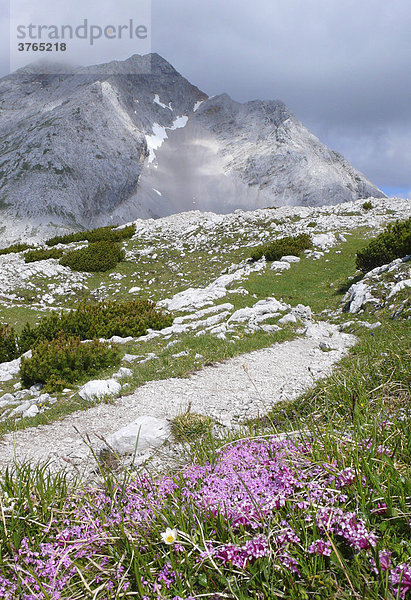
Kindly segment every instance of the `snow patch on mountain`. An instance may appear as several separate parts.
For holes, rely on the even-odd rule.
[[[154,103],[158,104],[161,107],[165,109],[172,111],[174,110],[171,105],[171,101],[169,104],[170,105],[166,105],[160,101],[160,98],[158,94],[156,94],[154,98]]]

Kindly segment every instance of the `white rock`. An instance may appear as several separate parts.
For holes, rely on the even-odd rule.
[[[209,330],[209,333],[216,336],[221,339],[226,339],[227,326],[226,324],[222,324]]]
[[[113,375],[113,379],[121,379],[132,376],[133,373],[132,370],[124,367],[121,367],[118,372]]]
[[[268,325],[262,324],[261,326],[260,324],[260,329],[267,333],[271,333],[276,332],[281,330],[281,327],[280,327],[276,325]]]
[[[266,267],[266,262],[264,258],[252,264],[248,263],[243,267],[238,268],[238,265],[234,265],[235,271],[222,275],[213,282],[204,288],[190,288],[173,296],[173,298],[160,301],[159,305],[164,307],[172,311],[195,310],[210,304],[217,300],[226,296],[228,287],[234,282],[242,280],[250,275],[250,273],[260,271]]]
[[[24,417],[22,418],[34,417],[39,413],[39,409],[37,405],[35,404],[33,404],[26,410],[24,412],[22,416]]]
[[[10,393],[5,393],[0,399],[1,406],[4,406],[8,404],[9,403],[14,401],[14,396]]]
[[[141,291],[141,287],[134,287],[130,289],[129,292],[131,294],[137,293]]]
[[[291,263],[299,263],[301,260],[301,258],[296,256],[288,255],[287,256],[283,256],[280,261],[282,262]]]
[[[23,413],[31,407],[32,401],[29,400],[20,405],[14,409],[12,411],[8,417],[12,418]]]
[[[80,397],[87,401],[91,401],[97,398],[99,399],[105,396],[114,396],[118,394],[121,390],[121,386],[114,378],[109,380],[98,380],[90,381],[80,388],[79,393]]]
[[[36,392],[38,392],[42,390],[43,386],[43,384],[39,384],[41,383],[33,385],[29,388],[29,390],[31,393]]]
[[[339,327],[340,332],[344,332],[345,331],[351,326],[357,323],[354,321],[348,321],[340,325],[340,329]]]
[[[336,244],[336,239],[333,233],[324,233],[322,234],[317,234],[312,236],[313,245],[320,248],[322,250],[326,250],[332,247]]]
[[[273,261],[270,268],[272,270],[279,270],[283,271],[288,270],[291,268],[289,263],[288,262],[278,261]]]
[[[172,358],[181,358],[189,355],[189,352],[187,351],[182,351],[182,352],[175,354],[172,355]]]
[[[297,323],[297,319],[295,315],[290,313],[283,316],[278,322],[279,325],[293,324]]]
[[[349,304],[349,312],[354,314],[359,312],[365,303],[366,304],[369,300],[373,299],[370,290],[369,286],[362,282],[360,282],[350,287],[345,298],[345,299]]]
[[[6,362],[0,364],[0,382],[5,382],[10,380],[19,373],[21,361],[21,357],[12,361]]]
[[[109,447],[120,455],[139,453],[143,452],[150,448],[154,448],[163,444],[170,434],[170,427],[167,421],[148,416],[141,416],[131,424],[126,426],[109,436],[106,441]]]
[[[203,318],[203,317],[214,313],[232,311],[235,307],[230,303],[225,303],[205,309],[183,316],[175,318],[173,324],[181,324],[187,321],[197,321]]]
[[[142,357],[138,355],[125,354],[123,358],[123,361],[129,362],[133,362],[140,359]]]
[[[130,342],[134,340],[135,339],[131,336],[124,338],[117,336],[113,336],[108,340],[101,340],[104,341],[108,341],[109,343],[116,344],[125,344]]]
[[[395,284],[390,293],[387,298],[390,298],[398,293],[404,289],[411,287],[411,279],[407,279],[409,280],[404,280],[399,282]]]
[[[297,306],[291,309],[291,313],[298,318],[304,321],[308,321],[312,320],[312,312],[310,307],[309,306],[305,306],[301,304],[298,304]]]
[[[233,313],[227,322],[230,323],[234,322],[241,323],[248,322],[252,320],[258,323],[259,322],[277,314],[278,311],[284,311],[289,309],[289,306],[280,302],[274,298],[267,298],[256,303],[253,307],[249,307],[242,309],[240,309]]]
[[[358,325],[366,328],[367,329],[371,330],[379,328],[382,324],[382,323],[378,321],[374,323],[370,324],[370,323],[363,321],[365,322],[359,322],[357,323]]]
[[[324,252],[318,251],[312,251],[314,252],[310,252],[310,254],[307,254],[307,257],[312,259],[317,260],[321,259],[324,255]]]
[[[51,398],[50,394],[46,393],[44,394],[42,394],[37,397],[36,402],[38,404],[45,404],[50,402]]]

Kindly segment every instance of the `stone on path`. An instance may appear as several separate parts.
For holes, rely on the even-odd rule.
[[[167,421],[149,416],[141,416],[132,423],[120,429],[108,437],[106,441],[109,448],[113,450],[120,455],[132,454],[136,453],[140,454],[148,449],[157,447],[163,444],[170,434],[170,427]]]

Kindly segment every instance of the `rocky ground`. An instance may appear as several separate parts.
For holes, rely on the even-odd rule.
[[[86,443],[87,437],[97,453],[106,446],[102,440],[143,415],[149,415],[163,420],[172,418],[190,409],[194,412],[211,416],[217,423],[229,428],[246,418],[265,414],[270,406],[279,401],[294,398],[313,385],[314,381],[329,374],[333,365],[337,363],[355,341],[355,336],[338,332],[337,328],[324,323],[315,324],[307,323],[304,337],[232,359],[223,364],[208,367],[186,379],[173,379],[151,382],[139,388],[132,395],[119,397],[113,405],[102,404],[83,412],[76,413],[60,422],[8,434],[2,439],[0,447],[0,461],[2,465],[10,464],[14,460],[23,461],[28,459],[38,463],[51,459],[56,467],[71,467],[88,475],[95,467],[95,462]],[[139,460],[148,458],[146,452]]]
[[[321,304],[311,288],[288,297],[284,292],[296,285],[295,275],[318,264],[321,279],[318,283],[329,288],[334,282],[327,283],[327,270],[356,236],[365,240],[379,231],[388,222],[409,216],[410,203],[400,199],[372,200],[373,208],[365,211],[360,201],[335,207],[270,209],[224,215],[197,212],[180,214],[158,220],[137,221],[135,239],[125,243],[126,262],[105,276],[79,274],[61,266],[54,259],[28,264],[24,263],[24,253],[0,256],[0,319],[9,322],[30,318],[32,322],[48,311],[69,306],[70,299],[76,300],[80,291],[97,298],[129,298],[144,294],[175,314],[173,325],[161,331],[150,331],[143,338],[112,338],[111,342],[120,344],[123,350],[122,369],[98,380],[56,395],[45,394],[39,385],[25,391],[19,381],[20,359],[0,365],[0,421],[11,424],[34,424],[30,420],[64,403],[92,403],[111,396],[110,404],[102,403],[53,423],[6,434],[1,440],[0,459],[5,466],[15,459],[52,460],[56,466],[68,465],[89,475],[95,466],[85,440],[87,435],[98,452],[104,445],[104,439],[142,415],[159,418],[166,425],[171,418],[187,410],[211,416],[220,426],[232,428],[248,418],[263,415],[276,401],[294,398],[328,373],[355,342],[355,337],[349,333],[351,325],[371,328],[381,326],[373,313],[386,308],[394,317],[409,310],[410,263],[400,259],[356,279],[332,306]],[[265,258],[252,264],[248,259],[251,248],[276,236],[304,233],[311,233],[314,247],[301,258],[283,257],[281,261],[266,264]],[[261,340],[256,350],[210,366],[210,355],[201,349],[201,344],[220,344],[239,349],[244,340]],[[155,373],[164,362],[171,368],[158,382]],[[199,371],[184,379],[176,377],[181,363],[187,366],[185,373]]]

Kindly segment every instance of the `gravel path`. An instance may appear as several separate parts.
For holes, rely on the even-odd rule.
[[[50,459],[57,468],[71,466],[86,474],[94,464],[83,438],[87,434],[97,451],[104,445],[98,436],[105,437],[143,415],[171,418],[190,407],[192,411],[213,416],[221,423],[228,425],[244,418],[264,414],[269,407],[281,400],[294,398],[313,385],[314,381],[329,374],[332,368],[355,342],[354,336],[342,333],[334,326],[325,323],[309,324],[304,336],[294,340],[276,344],[269,348],[253,352],[204,369],[186,379],[172,379],[150,382],[136,390],[133,394],[119,398],[114,404],[102,404],[85,411],[75,413],[59,422],[6,435],[0,442],[0,464],[4,467],[16,458],[19,462],[25,460],[40,462]]]

